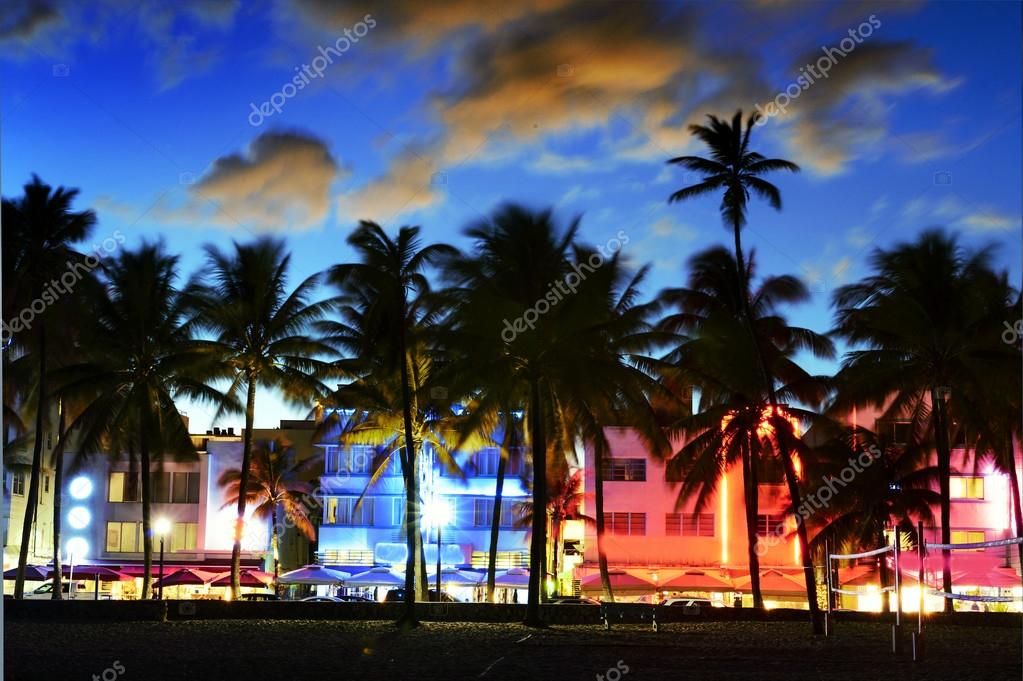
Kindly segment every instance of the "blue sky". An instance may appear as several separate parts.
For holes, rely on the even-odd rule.
[[[814,302],[789,311],[792,320],[822,331],[830,327],[830,291],[863,275],[871,249],[914,238],[922,228],[940,225],[959,232],[965,245],[995,244],[999,264],[1020,282],[1021,174],[1020,7],[1019,3],[813,3],[785,1],[701,3],[454,0],[439,7],[414,0],[366,3],[302,0],[151,3],[15,1],[0,21],[3,196],[15,196],[34,171],[47,182],[81,188],[80,206],[98,211],[97,242],[121,229],[129,246],[160,236],[181,256],[185,274],[203,266],[202,246],[269,233],[286,236],[294,255],[294,281],[350,256],[344,240],[358,219],[372,219],[392,230],[403,224],[421,224],[426,238],[463,245],[462,228],[508,200],[554,209],[565,221],[581,213],[584,239],[601,245],[622,229],[631,239],[622,252],[636,264],[653,263],[648,292],[683,282],[687,257],[712,244],[729,242],[713,199],[668,206],[666,196],[694,179],[663,163],[669,156],[699,152],[685,128],[710,113],[724,116],[770,102],[830,49],[854,45],[789,104],[755,132],[754,144],[765,154],[799,162],[802,173],[772,178],[783,192],[783,211],[754,204],[744,242],[756,249],[761,273],[799,273],[814,290]],[[300,414],[261,393],[257,427]],[[196,430],[209,426],[209,410],[186,406]],[[260,121],[252,109],[274,101],[280,108]]]

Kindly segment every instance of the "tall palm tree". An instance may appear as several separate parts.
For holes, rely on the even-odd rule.
[[[457,251],[441,243],[421,246],[418,227],[402,227],[393,240],[378,224],[363,221],[346,240],[359,256],[359,262],[334,265],[328,272],[327,279],[341,291],[337,302],[341,307],[344,325],[350,327],[334,335],[334,342],[344,348],[355,359],[347,364],[352,374],[375,382],[391,380],[400,390],[403,438],[400,457],[406,490],[405,524],[407,536],[405,607],[400,624],[411,627],[417,624],[415,612],[415,558],[419,525],[418,472],[414,416],[415,404],[412,350],[425,343],[424,335],[435,319],[419,302],[431,290],[424,271]]]
[[[940,230],[927,230],[915,242],[898,244],[890,250],[876,249],[871,258],[873,273],[856,283],[841,287],[833,296],[836,317],[834,333],[856,348],[846,354],[836,378],[839,388],[833,409],[841,410],[868,405],[882,410],[881,420],[910,419],[913,442],[934,442],[941,498],[940,520],[942,543],[951,543],[950,512],[951,442],[958,423],[976,424],[985,418],[1008,418],[1002,409],[980,417],[975,407],[995,404],[1003,395],[995,391],[1005,387],[1006,376],[1019,368],[1019,359],[1013,349],[1000,341],[1003,319],[1015,296],[991,267],[991,248],[971,251],[959,245],[957,237]],[[943,551],[943,589],[950,593],[952,584],[950,551]],[[1007,438],[1015,427],[1007,424],[993,431]],[[946,598],[946,610],[951,612],[952,602]],[[997,448],[1005,452],[1006,442]]]
[[[632,347],[620,340],[630,336],[617,327],[635,322],[631,316],[621,320],[614,310],[618,292],[629,279],[617,256],[606,257],[577,243],[578,219],[565,230],[558,227],[549,211],[534,212],[521,206],[511,205],[501,207],[491,219],[470,226],[465,233],[474,241],[475,250],[448,263],[446,274],[452,285],[451,337],[444,345],[452,354],[451,363],[475,383],[476,409],[480,414],[500,412],[513,403],[525,404],[528,441],[533,466],[532,495],[534,507],[547,507],[547,477],[567,467],[567,457],[573,457],[577,440],[587,443],[607,443],[603,431],[612,414],[647,399],[640,385],[650,377],[625,359]],[[534,513],[531,536],[529,593],[525,622],[532,626],[543,625],[538,612],[546,563],[546,521]],[[651,436],[651,448],[659,452],[658,433],[643,431]]]
[[[92,323],[81,330],[83,352],[81,361],[56,371],[54,381],[60,394],[83,405],[67,429],[77,432],[80,464],[95,452],[108,451],[118,456],[126,450],[132,459],[137,451],[141,484],[144,566],[143,599],[150,595],[153,537],[151,521],[151,475],[154,464],[166,459],[190,459],[196,455],[184,419],[174,404],[175,396],[218,403],[225,397],[199,379],[213,351],[208,344],[191,339],[190,321],[192,313],[186,297],[177,290],[177,257],[165,254],[162,245],[145,243],[136,251],[123,251],[102,266],[102,293],[91,300]]]
[[[681,156],[667,161],[702,174],[703,178],[698,183],[674,192],[669,198],[669,202],[679,201],[719,191],[723,192],[720,210],[727,227],[732,230],[739,276],[747,282],[743,289],[748,291],[750,275],[744,257],[741,242],[741,230],[746,223],[750,191],[765,199],[776,209],[781,209],[780,190],[759,176],[775,170],[799,171],[798,165],[786,160],[767,158],[749,148],[751,132],[758,119],[758,113],[751,114],[743,130],[741,109],[733,117],[731,123],[710,114],[707,126],[691,125],[690,131],[710,149],[711,157]],[[797,442],[780,410],[776,392],[775,377],[770,375],[764,348],[759,347],[759,341],[753,327],[751,306],[748,295],[740,299],[748,333],[753,344],[760,376],[766,387],[771,410],[769,417],[780,439],[795,446]],[[796,521],[811,620],[815,635],[823,632],[823,624],[816,598],[816,587],[807,531],[802,517],[797,517]],[[795,508],[800,505],[798,481],[793,455],[789,448],[783,446],[779,452],[789,494]]]
[[[245,417],[240,486],[247,490],[252,457],[254,411],[258,388],[275,389],[290,403],[308,408],[322,393],[324,388],[314,375],[324,368],[322,357],[332,354],[332,349],[307,334],[311,325],[322,317],[326,309],[325,304],[309,302],[319,280],[318,274],[307,277],[288,293],[288,274],[291,258],[282,240],[261,238],[249,244],[234,243],[233,251],[226,253],[211,245],[205,246],[210,276],[194,294],[199,308],[198,326],[213,335],[223,366],[231,370],[228,405],[238,403],[243,392]],[[241,547],[248,496],[239,494],[231,564],[231,586],[234,599],[240,596]],[[226,412],[220,408],[217,417]]]
[[[38,499],[45,420],[49,417],[48,358],[48,325],[55,296],[68,294],[59,289],[54,293],[53,283],[69,273],[79,279],[91,269],[82,255],[73,250],[72,246],[89,238],[97,220],[92,210],[74,211],[72,205],[78,193],[76,189],[52,188],[35,176],[25,187],[21,198],[2,201],[4,278],[3,315],[9,325],[31,312],[33,318],[23,330],[15,331],[5,342],[5,351],[25,351],[35,356],[35,423],[31,473],[15,585],[15,598],[22,599],[29,544]]]
[[[313,459],[297,460],[291,443],[281,436],[271,440],[262,440],[255,443],[247,487],[247,503],[254,505],[252,517],[271,522],[270,550],[273,556],[275,593],[278,587],[279,565],[279,535],[278,512],[283,511],[285,517],[304,535],[311,540],[315,538],[315,530],[309,517],[305,500],[313,493],[312,485],[303,478],[312,467]],[[223,507],[236,505],[241,491],[242,468],[231,468],[222,472],[216,483],[225,489],[227,500]]]
[[[755,275],[755,261],[752,254],[747,262],[747,276],[740,276],[736,259],[723,247],[714,247],[691,258],[688,287],[664,290],[658,301],[672,312],[663,318],[658,327],[678,338],[665,360],[672,368],[671,374],[701,389],[700,412],[682,416],[671,428],[687,442],[668,463],[668,468],[682,479],[678,502],[695,497],[697,512],[710,501],[725,470],[738,463],[742,466],[748,551],[754,607],[763,608],[759,582],[759,556],[757,552],[758,470],[782,456],[788,445],[770,417],[779,409],[786,419],[796,418],[805,423],[815,420],[816,414],[787,403],[818,404],[824,399],[826,385],[817,377],[809,375],[794,360],[795,353],[806,350],[821,358],[833,357],[834,349],[830,341],[808,329],[788,325],[778,307],[804,301],[810,296],[804,285],[793,276],[768,277],[750,294],[746,289]],[[781,382],[775,397],[783,401],[772,404],[758,370],[757,351],[766,352],[769,372]],[[742,311],[744,297],[750,301],[750,320],[757,342],[751,343]],[[798,496],[793,496],[793,509],[798,508]]]

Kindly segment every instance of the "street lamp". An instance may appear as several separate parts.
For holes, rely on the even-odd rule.
[[[437,597],[439,602],[441,591],[442,527],[450,521],[452,513],[450,505],[446,500],[435,497],[424,505],[424,509],[423,514],[428,524],[435,526],[437,533],[437,568],[436,581]]]
[[[163,600],[164,558],[164,547],[165,535],[171,530],[171,524],[169,520],[165,518],[159,518],[154,525],[154,529],[156,533],[160,538],[159,571],[159,600]]]

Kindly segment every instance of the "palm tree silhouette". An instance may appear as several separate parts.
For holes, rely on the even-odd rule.
[[[220,362],[210,366],[210,377],[230,379],[227,404],[238,404],[244,391],[245,427],[243,433],[241,486],[247,490],[252,456],[252,433],[257,387],[276,389],[292,404],[308,408],[325,390],[315,375],[325,367],[320,357],[331,356],[332,349],[306,333],[312,324],[321,318],[327,309],[325,303],[311,303],[310,299],[319,281],[317,274],[303,280],[289,294],[287,288],[290,257],[282,240],[262,238],[248,244],[234,243],[233,252],[225,253],[210,244],[206,247],[209,275],[195,290],[194,297],[200,312],[196,320],[197,327],[213,334]],[[240,597],[241,546],[247,502],[246,495],[240,495],[232,550],[231,585],[234,599]],[[219,418],[229,410],[222,406],[214,418]]]
[[[1008,376],[1020,368],[1019,358],[1012,347],[1000,342],[1003,320],[1016,295],[991,268],[991,248],[972,251],[960,246],[956,237],[941,230],[927,230],[915,242],[898,244],[891,250],[876,249],[871,258],[873,273],[856,283],[839,288],[832,299],[837,312],[834,333],[857,348],[846,353],[836,380],[839,388],[833,409],[840,410],[869,405],[883,410],[881,420],[909,419],[912,443],[932,441],[936,452],[941,500],[940,518],[942,543],[951,543],[950,511],[951,441],[960,426],[1005,414],[1000,408],[982,417],[975,409],[1001,400],[1004,395],[990,391],[1012,387]],[[951,592],[952,580],[950,551],[943,552],[943,590]],[[996,444],[1004,466],[1007,442]],[[995,432],[998,437],[1009,436],[1011,425]],[[952,611],[952,599],[946,599],[946,611]],[[985,427],[974,431],[975,436],[983,434]]]
[[[394,240],[377,224],[363,220],[346,241],[357,252],[360,262],[334,265],[328,272],[328,280],[340,290],[340,297],[333,303],[341,306],[347,322],[357,321],[358,333],[336,334],[333,339],[355,358],[342,366],[371,381],[392,380],[400,390],[400,403],[403,436],[400,456],[406,489],[405,523],[408,549],[406,562],[405,609],[399,624],[410,627],[418,624],[415,613],[415,559],[419,529],[418,471],[414,417],[414,360],[412,354],[432,318],[424,315],[418,299],[431,289],[423,271],[457,251],[444,244],[419,245],[419,227],[402,227]]]
[[[23,598],[25,571],[41,476],[44,421],[49,417],[48,358],[48,322],[52,312],[44,294],[61,275],[68,271],[87,272],[91,269],[83,256],[72,249],[72,245],[87,240],[97,222],[92,210],[72,211],[72,205],[78,193],[78,189],[52,188],[33,175],[32,181],[24,186],[22,198],[2,201],[4,285],[2,306],[5,319],[13,322],[28,309],[35,315],[22,331],[12,333],[4,342],[4,352],[31,354],[35,360],[35,428],[30,480],[20,546],[14,597]],[[35,313],[36,302],[44,304],[43,311]]]
[[[264,520],[270,520],[272,530],[270,547],[274,564],[274,583],[276,592],[279,573],[279,542],[280,526],[278,522],[278,511],[283,511],[284,517],[310,540],[315,539],[315,531],[304,502],[312,493],[312,487],[304,478],[315,463],[315,459],[297,460],[291,442],[282,437],[255,442],[246,492],[248,504],[256,505],[251,516]],[[224,489],[227,500],[223,506],[236,505],[241,491],[242,468],[233,468],[223,471],[216,483]]]

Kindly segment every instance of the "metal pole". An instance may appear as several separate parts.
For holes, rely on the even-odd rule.
[[[895,615],[895,624],[893,628],[893,653],[901,653],[902,644],[901,635],[902,618],[901,589],[901,569],[900,560],[901,546],[900,529],[896,524],[893,531],[894,545],[895,599],[896,610]]]
[[[162,534],[160,539],[159,576],[159,600],[163,600],[164,560],[164,538]]]
[[[441,602],[441,558],[442,524],[438,520],[437,527],[437,572],[436,579],[437,601]]]
[[[70,566],[68,588],[69,600],[75,598],[75,592],[73,576],[74,568],[74,554],[69,552],[69,562]]]
[[[831,542],[830,538],[825,538],[825,555],[826,583],[827,591],[825,621],[825,635],[830,637],[832,625],[832,600],[833,596],[832,585],[831,556]]]
[[[918,558],[919,562],[918,573],[919,596],[918,613],[918,634],[922,634],[925,603],[925,573],[924,562],[926,551],[922,521],[918,521]]]

